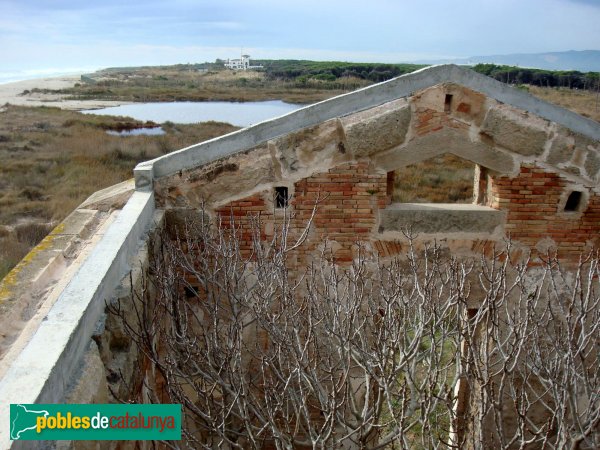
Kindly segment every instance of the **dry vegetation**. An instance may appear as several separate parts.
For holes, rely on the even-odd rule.
[[[250,228],[252,255],[242,255],[240,249],[248,243],[232,220],[227,227],[201,220],[175,223],[149,247],[158,249],[150,255],[149,268],[136,290],[133,286],[130,297],[110,304],[106,328],[116,331],[131,356],[138,352],[146,370],[143,382],[131,382],[134,376],[112,371],[111,392],[121,403],[150,397],[152,403],[182,404],[182,439],[171,448],[293,449],[500,449],[600,449],[600,364],[598,351],[600,332],[599,262],[595,253],[580,262],[569,278],[564,276],[558,261],[552,257],[531,265],[508,246],[480,258],[455,257],[434,242],[420,246],[406,233],[406,250],[394,259],[384,261],[370,257],[359,242],[352,266],[340,267],[330,257],[327,243],[303,269],[298,267],[294,250],[305,244],[306,234],[292,233],[286,212],[274,221],[272,239],[260,235],[264,225],[259,217],[244,221]]]
[[[165,136],[133,136],[125,138],[106,134],[106,130],[140,127],[142,123],[103,116],[84,115],[55,108],[31,108],[6,106],[0,114],[0,237],[0,278],[4,276],[51,228],[93,192],[130,178],[134,166],[139,162],[233,130],[231,125],[216,123],[191,125],[167,124]],[[311,103],[368,85],[371,81],[350,77],[342,77],[333,82],[314,80],[307,82],[268,79],[263,72],[212,71],[200,72],[175,66],[170,67],[111,70],[94,74],[95,82],[78,84],[75,88],[60,92],[78,99],[116,99],[133,101],[214,100],[246,101],[276,99],[299,103]],[[395,201],[414,202],[471,202],[473,165],[458,158],[443,156],[396,171]],[[535,96],[560,105],[595,120],[600,120],[600,100],[596,92],[531,86],[526,88]]]
[[[583,116],[600,122],[600,93],[582,90],[578,90],[565,88],[543,88],[535,86],[529,86],[528,89],[531,94],[546,101],[556,104],[573,111]]]
[[[51,230],[52,226],[62,219],[91,194],[98,190],[131,178],[133,168],[137,163],[204,140],[233,131],[236,127],[226,124],[212,122],[194,125],[164,124],[166,134],[161,136],[139,136],[123,137],[107,135],[106,130],[139,127],[142,123],[115,117],[89,115],[52,108],[34,108],[6,106],[0,114],[0,252],[0,279],[4,276],[19,260]]]
[[[450,154],[445,154],[403,168],[395,171],[395,177],[393,201],[398,202],[426,203],[430,202],[439,203],[471,203],[473,196],[474,164]]]
[[[202,72],[189,68],[177,66],[137,68],[102,71],[97,72],[72,88],[47,92],[64,94],[70,99],[82,100],[95,99],[143,102],[196,101],[244,101],[281,100],[292,103],[312,103],[366,86],[372,82],[352,77],[345,77],[333,82],[315,80],[305,81],[268,79],[264,72],[223,70]]]

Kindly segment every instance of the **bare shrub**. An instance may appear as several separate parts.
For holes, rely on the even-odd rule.
[[[23,224],[15,226],[15,231],[17,239],[20,243],[26,244],[30,246],[35,246],[52,230],[53,226],[47,223],[38,223],[32,222],[30,223]]]
[[[256,218],[252,255],[241,255],[239,229],[211,224],[204,219],[188,225],[178,235],[164,235],[150,266],[142,291],[133,293],[133,314],[114,304],[109,310],[121,318],[125,329],[149,365],[145,386],[146,401],[183,404],[184,418],[184,447],[205,448],[499,448],[595,448],[599,447],[600,396],[598,257],[582,260],[574,272],[563,274],[556,260],[549,258],[542,266],[532,269],[527,261],[513,262],[509,247],[490,258],[463,261],[448,255],[436,243],[417,248],[408,233],[409,248],[402,257],[382,262],[362,251],[349,267],[335,266],[324,252],[300,268],[294,252],[302,246],[305,233],[293,239],[285,222],[268,242],[260,241],[260,221]]]
[[[4,237],[0,236],[0,282],[8,272],[27,254],[30,249],[29,245],[24,244],[16,240],[12,234]]]

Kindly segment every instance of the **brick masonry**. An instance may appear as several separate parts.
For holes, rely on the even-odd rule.
[[[551,239],[555,244],[559,257],[570,260],[578,258],[580,254],[600,244],[600,196],[589,189],[581,188],[571,188],[568,180],[557,173],[543,169],[532,164],[524,164],[521,168],[519,175],[513,178],[505,177],[491,178],[491,206],[508,211],[505,228],[506,234],[519,243],[534,249],[542,239]],[[564,211],[567,194],[573,190],[583,192],[580,206],[577,211]],[[543,251],[543,247],[537,249]]]
[[[377,171],[369,162],[345,163],[326,172],[312,175],[295,183],[293,196],[290,201],[290,238],[298,238],[316,207],[311,229],[306,243],[299,252],[300,261],[306,262],[308,256],[324,242],[328,242],[333,256],[338,263],[350,263],[356,255],[358,242],[368,243],[370,248],[384,258],[399,254],[403,247],[400,240],[389,241],[377,238],[378,211],[390,204],[391,199],[387,192],[387,174]],[[490,177],[490,191],[489,206],[507,211],[505,235],[521,246],[540,251],[556,248],[561,258],[576,260],[580,254],[600,244],[600,196],[583,188],[580,211],[564,212],[565,197],[571,190],[569,181],[560,174],[525,163],[516,177]],[[235,223],[242,241],[241,250],[247,254],[252,250],[252,226],[260,216],[260,239],[272,239],[274,230],[281,222],[282,212],[274,208],[272,191],[264,191],[224,205],[215,211],[224,226],[230,227]],[[469,248],[474,251],[490,247],[488,241],[473,238]],[[540,246],[540,240],[551,245]]]
[[[300,261],[305,262],[316,248],[326,241],[336,262],[345,263],[352,261],[357,243],[369,241],[371,235],[376,229],[378,221],[378,210],[389,204],[392,198],[387,194],[387,173],[378,171],[367,161],[340,165],[325,172],[312,175],[295,183],[288,212],[291,216],[290,225],[290,244],[301,236],[302,232],[314,213],[311,229],[306,242],[295,255]],[[233,224],[239,231],[239,236],[242,240],[241,249],[247,256],[252,248],[252,228],[260,217],[261,239],[272,239],[273,235],[283,222],[283,210],[275,208],[273,191],[265,191],[231,202],[214,211],[223,226],[230,228]]]
[[[423,240],[437,239],[451,251],[472,255],[501,245],[509,237],[522,250],[538,253],[557,248],[559,257],[575,260],[584,252],[600,244],[600,201],[598,191],[600,148],[598,142],[581,136],[553,123],[496,101],[469,89],[451,83],[436,86],[416,93],[407,99],[392,101],[380,107],[336,119],[277,138],[234,156],[157,180],[155,188],[159,206],[196,210],[205,200],[210,214],[227,228],[236,227],[241,239],[241,250],[246,256],[252,253],[253,226],[259,224],[260,239],[273,240],[289,213],[289,246],[299,237],[316,209],[305,244],[289,255],[300,265],[307,263],[311,256],[324,250],[338,263],[347,264],[356,258],[359,247],[385,258],[402,253],[405,237],[398,231],[381,228],[379,211],[390,204],[394,169],[447,152],[470,160],[480,166],[476,176],[476,203],[506,212],[506,220],[499,229],[423,235]],[[274,189],[279,186],[287,188],[290,196],[288,212],[275,206]],[[574,190],[581,192],[581,205],[574,211],[564,211],[568,194]],[[386,138],[386,129],[394,138]]]
[[[460,121],[453,118],[443,111],[438,111],[427,108],[419,108],[416,113],[416,123],[415,127],[417,136],[423,136],[429,133],[441,130],[446,127],[463,130],[467,130],[469,128],[468,124]],[[461,108],[466,109],[468,105],[461,103]]]

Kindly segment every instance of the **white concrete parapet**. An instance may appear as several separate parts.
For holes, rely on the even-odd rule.
[[[135,192],[96,247],[66,287],[28,344],[11,365],[6,374],[0,382],[0,449],[9,448],[11,444],[9,433],[9,404],[14,403],[58,403],[64,400],[68,385],[74,378],[97,322],[105,307],[105,303],[128,270],[128,259],[136,250],[150,225],[154,210],[154,195],[150,192]]]

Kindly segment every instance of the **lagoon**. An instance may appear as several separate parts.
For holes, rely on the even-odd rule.
[[[286,114],[303,106],[284,102],[279,100],[273,101],[251,102],[184,102],[138,103],[93,110],[80,111],[87,114],[97,114],[104,115],[125,116],[142,121],[152,121],[158,123],[163,123],[168,121],[176,123],[194,123],[210,121],[226,122],[236,126],[244,127]]]
[[[106,133],[110,135],[123,137],[132,136],[148,135],[151,136],[164,135],[165,131],[160,127],[147,127],[145,128],[138,128],[127,130],[118,131],[112,130],[107,130]]]

